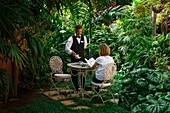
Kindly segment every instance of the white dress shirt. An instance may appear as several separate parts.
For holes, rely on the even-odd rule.
[[[74,50],[71,50],[71,47],[73,43],[73,38],[74,37],[70,36],[67,42],[65,47],[65,51],[69,54],[72,54],[70,53]],[[87,39],[84,35],[84,50],[86,48],[87,44]],[[82,37],[80,38],[76,38],[79,44],[80,44],[80,41]],[[75,33],[75,35],[76,35],[76,34]]]

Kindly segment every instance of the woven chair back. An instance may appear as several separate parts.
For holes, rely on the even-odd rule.
[[[50,59],[49,64],[52,71],[54,73],[62,74],[63,73],[62,68],[63,68],[63,64],[62,59],[58,56],[52,56]]]
[[[111,63],[107,64],[105,69],[104,72],[104,82],[113,80],[114,76],[116,72],[116,67],[115,63]]]

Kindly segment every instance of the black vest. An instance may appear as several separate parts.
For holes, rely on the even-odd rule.
[[[77,59],[72,56],[71,57],[71,62],[85,61],[84,60],[84,37],[85,36],[81,35],[80,45],[78,42],[75,35],[72,36],[73,39],[73,43],[71,47],[71,51],[72,49],[77,55],[78,53],[81,58],[79,59]]]

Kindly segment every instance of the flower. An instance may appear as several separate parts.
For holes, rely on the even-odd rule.
[[[65,33],[67,31],[63,30],[60,30],[60,33]]]

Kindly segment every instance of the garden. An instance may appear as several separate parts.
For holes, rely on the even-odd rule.
[[[32,113],[36,112],[43,113],[80,112],[91,113],[95,112],[124,113],[170,113],[170,0],[99,0],[95,1],[91,0],[21,0],[1,0],[0,5],[0,60],[0,108],[2,113],[8,112],[13,113]],[[83,100],[77,97],[72,97],[70,98],[76,102],[76,105],[85,105],[90,107],[90,109],[71,109],[72,105],[68,106],[64,106],[60,101],[52,100],[38,92],[47,89],[51,86],[50,77],[51,70],[49,64],[49,59],[53,56],[59,56],[63,61],[63,69],[64,73],[70,73],[66,65],[71,62],[70,56],[66,53],[65,48],[66,43],[69,37],[75,33],[74,25],[81,24],[83,28],[83,35],[87,37],[88,44],[85,50],[85,58],[98,58],[98,48],[100,44],[105,43],[111,48],[111,54],[117,66],[117,70],[114,79],[114,85],[111,89],[118,94],[117,97],[119,100],[118,104],[108,102],[103,106],[94,106],[94,103],[98,102],[98,98],[94,101]],[[71,83],[70,87],[74,87]]]

